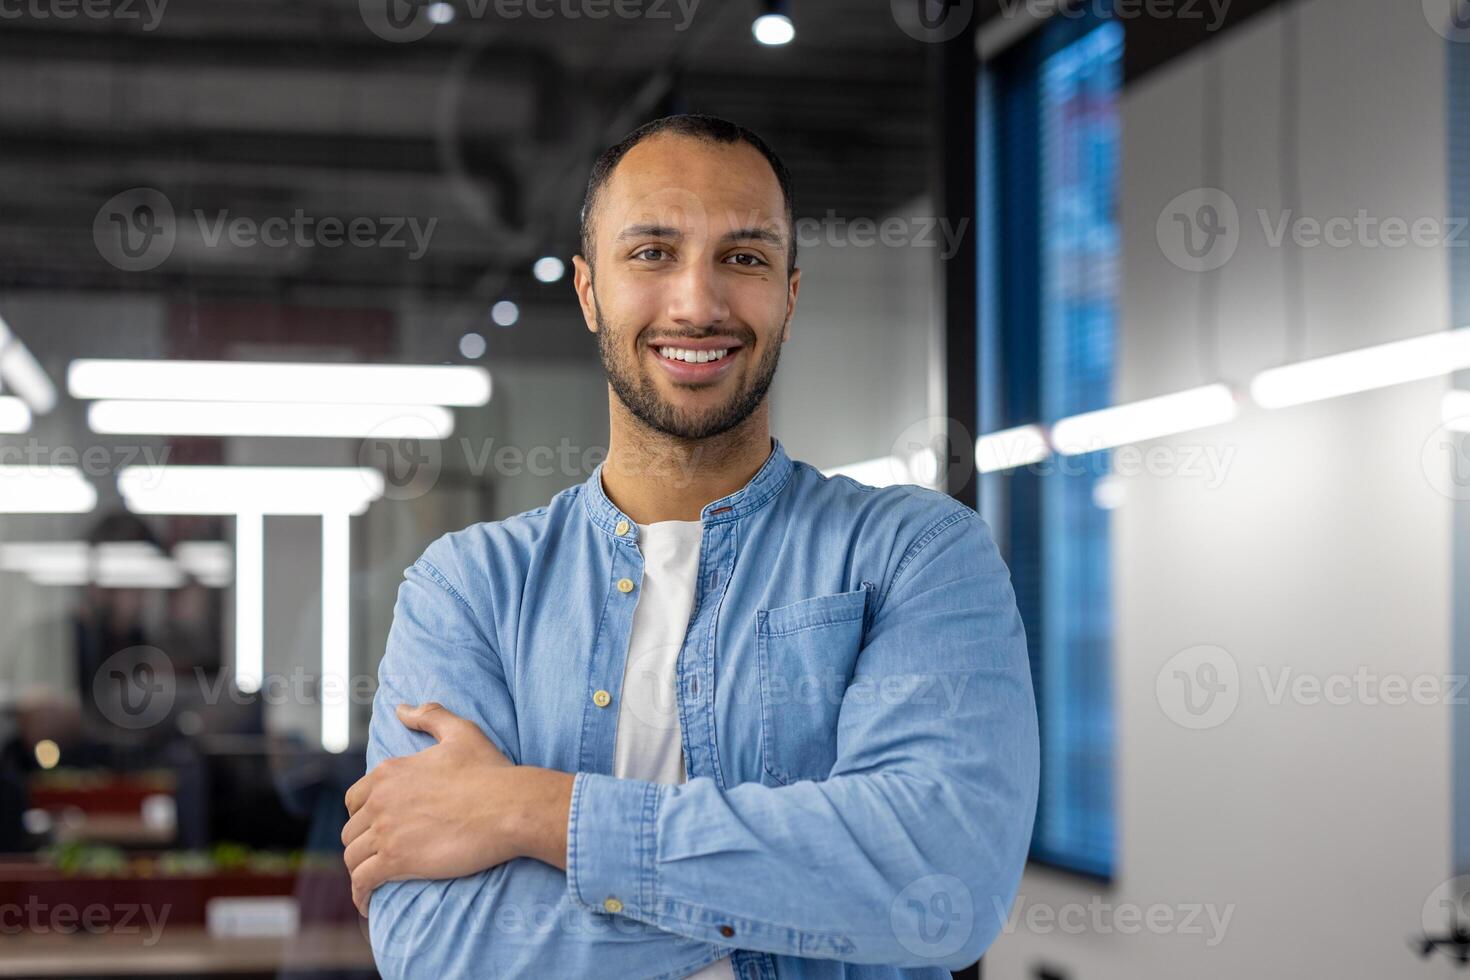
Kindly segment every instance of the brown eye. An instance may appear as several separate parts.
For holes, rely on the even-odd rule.
[[[735,264],[744,266],[748,268],[754,268],[766,264],[762,258],[752,253],[736,253],[729,258],[735,260]]]

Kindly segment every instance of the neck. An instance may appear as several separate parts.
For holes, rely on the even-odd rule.
[[[698,521],[705,506],[745,487],[768,459],[772,449],[769,433],[768,403],[764,401],[746,420],[724,433],[704,439],[683,439],[653,430],[632,415],[610,390],[610,448],[601,475],[603,490],[611,501],[635,523],[646,524],[669,520]]]

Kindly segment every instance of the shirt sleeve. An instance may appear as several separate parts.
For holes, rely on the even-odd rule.
[[[583,772],[575,776],[568,831],[568,887],[575,901],[607,913],[628,916],[695,939],[781,954],[861,963],[958,969],[976,961],[999,933],[1015,895],[1029,846],[1038,792],[1040,742],[1025,637],[1007,570],[983,521],[968,507],[933,524],[907,552],[875,614],[838,712],[837,761],[827,779],[780,786],[746,783],[722,790],[708,776],[667,786]]]

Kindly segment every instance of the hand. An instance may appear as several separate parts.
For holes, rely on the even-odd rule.
[[[347,790],[346,803],[350,817],[342,833],[346,865],[351,873],[354,904],[365,917],[372,892],[385,881],[420,878],[443,879],[473,874],[520,856],[514,837],[516,791],[511,784],[518,767],[511,763],[476,725],[433,702],[413,707],[398,705],[397,716],[408,728],[432,735],[438,743],[414,755],[385,760]]]

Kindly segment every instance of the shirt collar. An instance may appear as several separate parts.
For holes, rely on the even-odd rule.
[[[706,526],[736,520],[762,507],[784,487],[794,466],[779,440],[773,436],[771,452],[763,465],[746,485],[733,493],[705,505],[701,512],[701,520]],[[615,506],[605,493],[601,477],[606,460],[599,463],[584,485],[582,495],[588,515],[594,524],[609,534],[617,536],[616,527],[620,521],[626,521],[630,527],[635,523]]]

